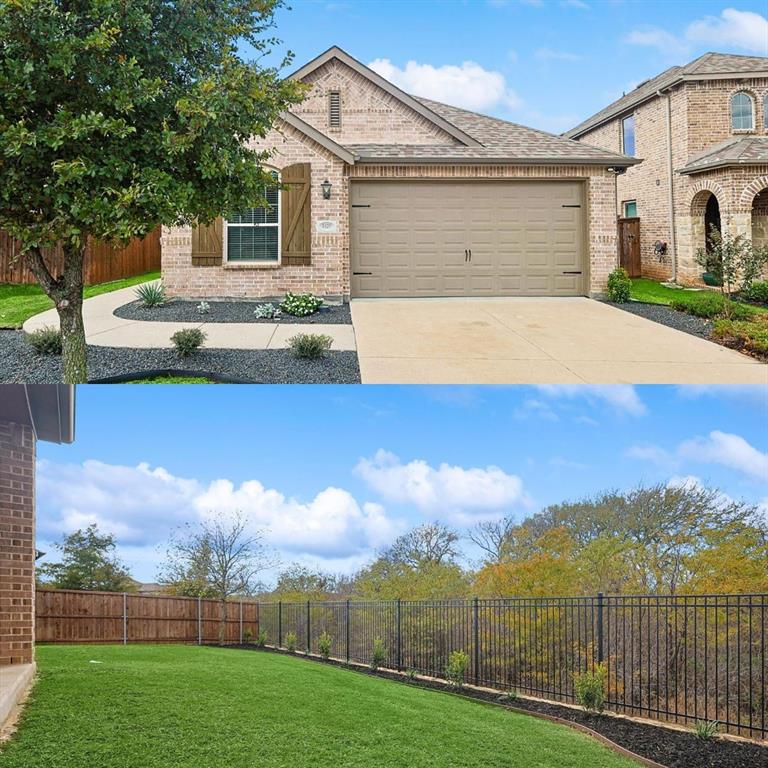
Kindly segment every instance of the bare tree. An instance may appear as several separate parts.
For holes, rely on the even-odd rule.
[[[485,553],[485,562],[491,564],[499,564],[508,553],[508,546],[513,536],[513,530],[517,525],[511,517],[505,517],[499,520],[479,522],[471,529],[467,533],[468,538]]]
[[[166,562],[161,570],[160,581],[180,591],[196,591],[199,596],[208,596],[219,600],[221,604],[218,639],[220,645],[224,644],[228,609],[228,600],[235,595],[251,595],[260,588],[259,574],[278,563],[264,543],[264,534],[261,530],[250,534],[245,516],[238,512],[234,518],[217,518],[202,523],[195,527],[187,526],[171,538],[168,549]]]
[[[381,555],[389,561],[403,563],[416,568],[429,563],[439,564],[453,561],[458,556],[459,552],[455,545],[459,540],[459,535],[452,529],[439,522],[422,524],[397,538],[390,548]]]

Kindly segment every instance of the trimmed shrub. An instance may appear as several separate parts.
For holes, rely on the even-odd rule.
[[[450,653],[448,664],[445,671],[446,679],[453,685],[458,688],[462,688],[464,684],[467,671],[469,667],[469,656],[461,650],[457,650]]]
[[[253,638],[253,634],[252,630],[246,628],[243,632],[243,639],[244,643],[249,644]]]
[[[374,641],[373,649],[370,666],[371,670],[376,671],[384,664],[387,658],[387,652],[383,642],[380,638],[376,638]]]
[[[193,328],[189,329],[183,329],[176,332],[170,337],[178,353],[182,358],[186,358],[190,356],[201,347],[206,338],[206,334],[198,328]]]
[[[712,338],[720,341],[727,346],[750,353],[762,359],[768,360],[768,318],[756,318],[750,321],[719,319],[714,322],[712,333]]]
[[[296,357],[302,359],[319,359],[324,357],[326,352],[330,349],[333,341],[332,337],[324,334],[301,333],[291,337],[288,341],[289,345]]]
[[[695,724],[694,729],[696,736],[700,739],[707,741],[712,740],[718,732],[719,725],[719,721],[697,721]]]
[[[768,280],[763,281],[754,282],[740,294],[744,300],[762,304],[768,304]]]
[[[284,645],[286,649],[290,652],[295,652],[297,648],[298,640],[296,633],[290,630],[285,636],[285,640]]]
[[[326,660],[330,657],[332,645],[332,638],[327,632],[323,632],[317,639],[317,643],[318,651],[322,658]]]
[[[617,303],[624,303],[629,301],[632,284],[632,282],[626,270],[621,267],[619,267],[610,273],[607,284],[607,295],[610,300]]]
[[[46,326],[25,335],[27,341],[37,354],[46,355],[62,355],[62,337],[59,329],[51,326]]]
[[[671,305],[674,309],[699,317],[712,319],[729,315],[731,319],[739,320],[749,318],[754,314],[755,310],[746,305],[731,301],[722,294],[708,291],[699,292],[683,292],[672,300]]]
[[[300,294],[295,294],[288,292],[279,306],[280,310],[292,316],[303,317],[316,313],[324,303],[323,299],[317,297],[310,293]]]
[[[143,307],[148,308],[162,306],[166,301],[166,294],[164,285],[160,282],[150,282],[139,285],[134,292]]]
[[[258,633],[254,642],[257,647],[261,648],[265,647],[267,642],[268,636],[266,631],[262,629]]]
[[[597,664],[590,670],[574,675],[574,691],[577,702],[587,711],[602,713],[605,701],[605,691],[606,669],[605,664]]]
[[[254,314],[257,319],[270,319],[278,317],[281,313],[280,309],[275,305],[271,303],[258,304],[254,310]]]

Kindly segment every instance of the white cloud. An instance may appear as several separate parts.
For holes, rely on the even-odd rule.
[[[409,93],[473,110],[487,111],[499,108],[513,109],[521,106],[522,102],[516,93],[508,86],[504,75],[498,71],[486,70],[478,63],[471,61],[465,61],[460,65],[447,64],[440,66],[419,63],[412,60],[407,62],[404,68],[399,68],[388,59],[375,59],[368,66],[387,80]]]
[[[650,462],[657,465],[668,469],[676,465],[676,461],[675,457],[661,447],[650,444],[638,444],[630,447],[625,453],[628,457]]]
[[[635,416],[643,415],[647,410],[633,385],[544,385],[537,388],[540,392],[554,399],[583,399],[589,402],[601,402],[620,412]]]
[[[565,61],[577,61],[583,58],[581,55],[563,51],[559,51],[548,48],[540,48],[535,51],[534,56],[537,59],[543,61],[554,61],[558,60]]]
[[[522,404],[513,411],[513,417],[519,420],[524,420],[533,418],[553,422],[557,422],[561,419],[548,403],[536,398],[527,398]]]
[[[590,6],[585,2],[581,0],[561,0],[560,6],[574,8],[582,10],[590,10]]]
[[[383,497],[396,502],[412,504],[424,512],[445,515],[455,520],[465,520],[469,518],[487,516],[514,505],[525,505],[529,503],[520,477],[509,474],[494,465],[483,468],[465,468],[445,463],[433,468],[425,460],[414,460],[404,465],[396,455],[380,449],[372,458],[363,458],[357,463],[356,472],[369,486]]]
[[[626,42],[632,44],[655,48],[660,52],[669,56],[686,56],[689,51],[689,46],[683,41],[673,34],[663,29],[651,27],[645,27],[641,29],[634,30],[625,37]]]
[[[717,464],[737,471],[764,482],[768,482],[768,454],[757,449],[741,436],[716,430],[709,433],[706,438],[697,438],[682,443],[677,451],[683,457],[697,462]]]
[[[720,50],[726,47],[731,47],[765,56],[768,55],[768,19],[761,14],[749,11],[741,11],[731,8],[722,10],[720,17],[708,16],[689,25],[686,31],[687,39],[700,44],[711,45]]]

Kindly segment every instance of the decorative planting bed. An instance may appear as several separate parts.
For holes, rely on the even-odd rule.
[[[173,299],[160,306],[152,307],[145,307],[137,300],[117,308],[114,312],[116,316],[126,319],[143,321],[219,323],[270,323],[293,324],[352,324],[349,304],[324,305],[316,312],[304,318],[283,313],[274,318],[257,318],[254,314],[255,307],[268,302],[248,300],[208,300],[208,312],[203,313],[198,309],[200,301]],[[276,306],[280,301],[269,302]]]
[[[619,748],[620,753],[631,754],[646,766],[663,766],[667,768],[768,768],[768,746],[742,739],[718,737],[705,741],[689,731],[616,715],[588,713],[582,709],[518,695],[510,700],[504,693],[466,685],[459,689],[444,681],[418,676],[414,678],[392,670],[380,669],[375,672],[363,665],[334,659],[324,660],[317,655],[300,652],[294,653],[272,647],[258,648],[253,645],[239,645],[230,647],[295,656],[303,660],[345,667],[357,673],[384,677],[400,683],[453,694],[560,722],[591,731],[598,737]]]

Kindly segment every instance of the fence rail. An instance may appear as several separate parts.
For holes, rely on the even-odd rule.
[[[38,589],[36,593],[36,641],[42,643],[204,643],[218,641],[222,605],[219,601],[170,596],[154,596],[123,593]],[[225,643],[241,643],[248,632],[256,636],[259,626],[259,605],[252,601],[228,602],[225,626]]]
[[[597,596],[589,597],[515,598],[431,601],[260,603],[259,612],[260,629],[267,633],[267,643],[284,647],[287,632],[295,632],[299,649],[317,653],[317,638],[325,631],[333,638],[333,657],[369,664],[375,639],[381,639],[387,650],[387,666],[442,677],[451,651],[463,650],[470,656],[469,682],[555,700],[574,703],[574,675],[602,661],[607,669],[607,708],[622,713],[684,724],[717,719],[723,731],[756,738],[768,738],[766,680],[768,670],[766,619],[768,595],[626,596]]]
[[[142,239],[135,238],[123,247],[114,247],[98,241],[89,241],[85,256],[84,271],[85,284],[89,285],[121,279],[161,269],[160,229],[159,228]],[[37,284],[34,275],[19,256],[19,243],[4,231],[0,231],[0,283],[27,284]],[[59,275],[63,268],[63,254],[60,247],[45,251],[45,260],[53,275]]]

